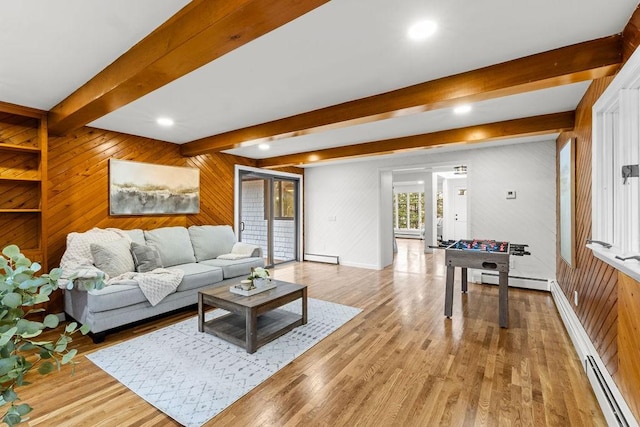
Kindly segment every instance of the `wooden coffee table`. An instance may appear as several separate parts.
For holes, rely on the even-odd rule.
[[[231,293],[228,287],[220,287],[203,290],[198,293],[198,332],[206,332],[232,343],[245,348],[248,353],[253,353],[261,346],[279,337],[296,327],[307,323],[307,286],[280,281],[276,281],[278,287],[252,296],[244,296]],[[205,306],[221,308],[231,313],[205,322]],[[297,299],[301,299],[302,309],[302,315],[297,314],[277,308]]]

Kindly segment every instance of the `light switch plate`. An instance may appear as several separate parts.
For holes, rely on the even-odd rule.
[[[516,191],[512,190],[508,190],[506,193],[506,199],[516,199]]]

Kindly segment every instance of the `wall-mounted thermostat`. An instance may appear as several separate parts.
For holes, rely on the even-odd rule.
[[[506,199],[516,199],[516,191],[510,190],[509,189],[506,193]]]

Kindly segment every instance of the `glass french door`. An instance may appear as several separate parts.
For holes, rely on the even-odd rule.
[[[240,234],[240,241],[260,246],[263,251],[266,266],[271,266],[298,259],[298,231],[299,211],[298,202],[299,180],[294,178],[241,170],[239,174],[240,178],[239,204]]]

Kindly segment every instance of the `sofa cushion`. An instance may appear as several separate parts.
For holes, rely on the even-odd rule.
[[[213,259],[220,255],[230,253],[236,241],[235,235],[232,229],[229,225],[223,225],[217,226],[206,225],[202,226],[190,226],[188,230],[195,256],[198,262]]]
[[[90,244],[90,248],[93,260],[96,267],[106,273],[110,278],[115,277],[127,272],[131,272],[135,270],[134,260],[130,251],[131,244],[129,240],[125,238],[116,240]]]
[[[87,307],[90,312],[101,312],[115,309],[148,301],[135,281],[131,280],[125,280],[98,290],[94,290],[88,291],[87,300]]]
[[[224,279],[226,279],[243,276],[248,276],[251,272],[251,267],[264,267],[264,262],[263,258],[257,258],[247,258],[235,260],[214,259],[203,261],[201,264],[218,267],[222,269]]]
[[[123,230],[128,236],[131,240],[133,242],[143,245],[147,244],[146,243],[143,230],[139,229],[134,229],[130,230]]]
[[[196,262],[193,249],[189,235],[189,233],[185,227],[175,226],[177,227],[165,227],[144,232],[147,245],[155,247],[158,251],[164,267],[169,267],[181,264]]]
[[[132,242],[131,245],[131,251],[135,265],[136,271],[143,273],[152,271],[158,268],[164,268],[158,250],[154,247]]]
[[[177,289],[178,292],[199,288],[208,285],[213,285],[223,280],[223,272],[221,268],[214,266],[206,265],[198,263],[188,263],[170,267],[173,269],[180,269],[185,273],[181,283],[180,284]]]

